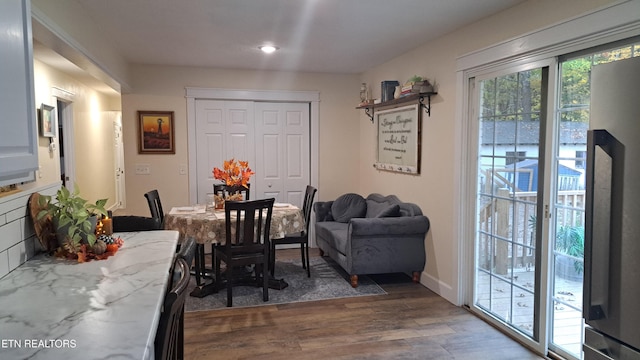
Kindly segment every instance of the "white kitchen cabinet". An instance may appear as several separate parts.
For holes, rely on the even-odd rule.
[[[0,5],[0,186],[35,179],[34,172],[38,167],[36,106],[34,96],[33,52],[32,41],[30,0],[1,0]]]

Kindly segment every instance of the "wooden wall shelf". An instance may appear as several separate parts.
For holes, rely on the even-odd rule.
[[[370,119],[373,124],[374,118],[375,109],[390,108],[396,107],[414,102],[418,102],[421,106],[425,108],[427,115],[430,116],[431,104],[431,96],[436,95],[438,92],[426,92],[424,93],[417,93],[409,95],[403,97],[380,103],[363,105],[356,107],[356,109],[364,109],[366,114]],[[425,98],[427,101],[425,105]]]

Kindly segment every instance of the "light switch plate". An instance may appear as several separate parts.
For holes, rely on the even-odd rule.
[[[150,175],[150,164],[136,164],[135,170],[135,174],[138,175]]]

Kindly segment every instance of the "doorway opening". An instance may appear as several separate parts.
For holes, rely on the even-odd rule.
[[[58,98],[56,102],[58,125],[58,138],[60,169],[61,179],[62,185],[71,191],[73,191],[75,178],[74,163],[74,147],[73,134],[72,103],[63,99]]]

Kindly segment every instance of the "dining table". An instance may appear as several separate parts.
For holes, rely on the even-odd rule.
[[[179,243],[190,237],[194,238],[197,244],[196,250],[194,274],[196,279],[196,287],[189,295],[196,297],[202,297],[217,292],[217,285],[216,281],[220,282],[220,279],[213,279],[213,271],[205,269],[205,246],[210,245],[213,249],[217,246],[223,246],[226,242],[226,217],[224,208],[200,204],[191,206],[173,207],[164,219],[164,228],[168,230],[177,230],[179,234]],[[305,230],[305,220],[301,209],[293,204],[283,203],[274,203],[269,235],[270,239],[283,237],[287,234]],[[269,279],[269,288],[274,289],[283,289],[288,285],[284,279]],[[205,278],[211,279],[211,283],[205,283]]]

